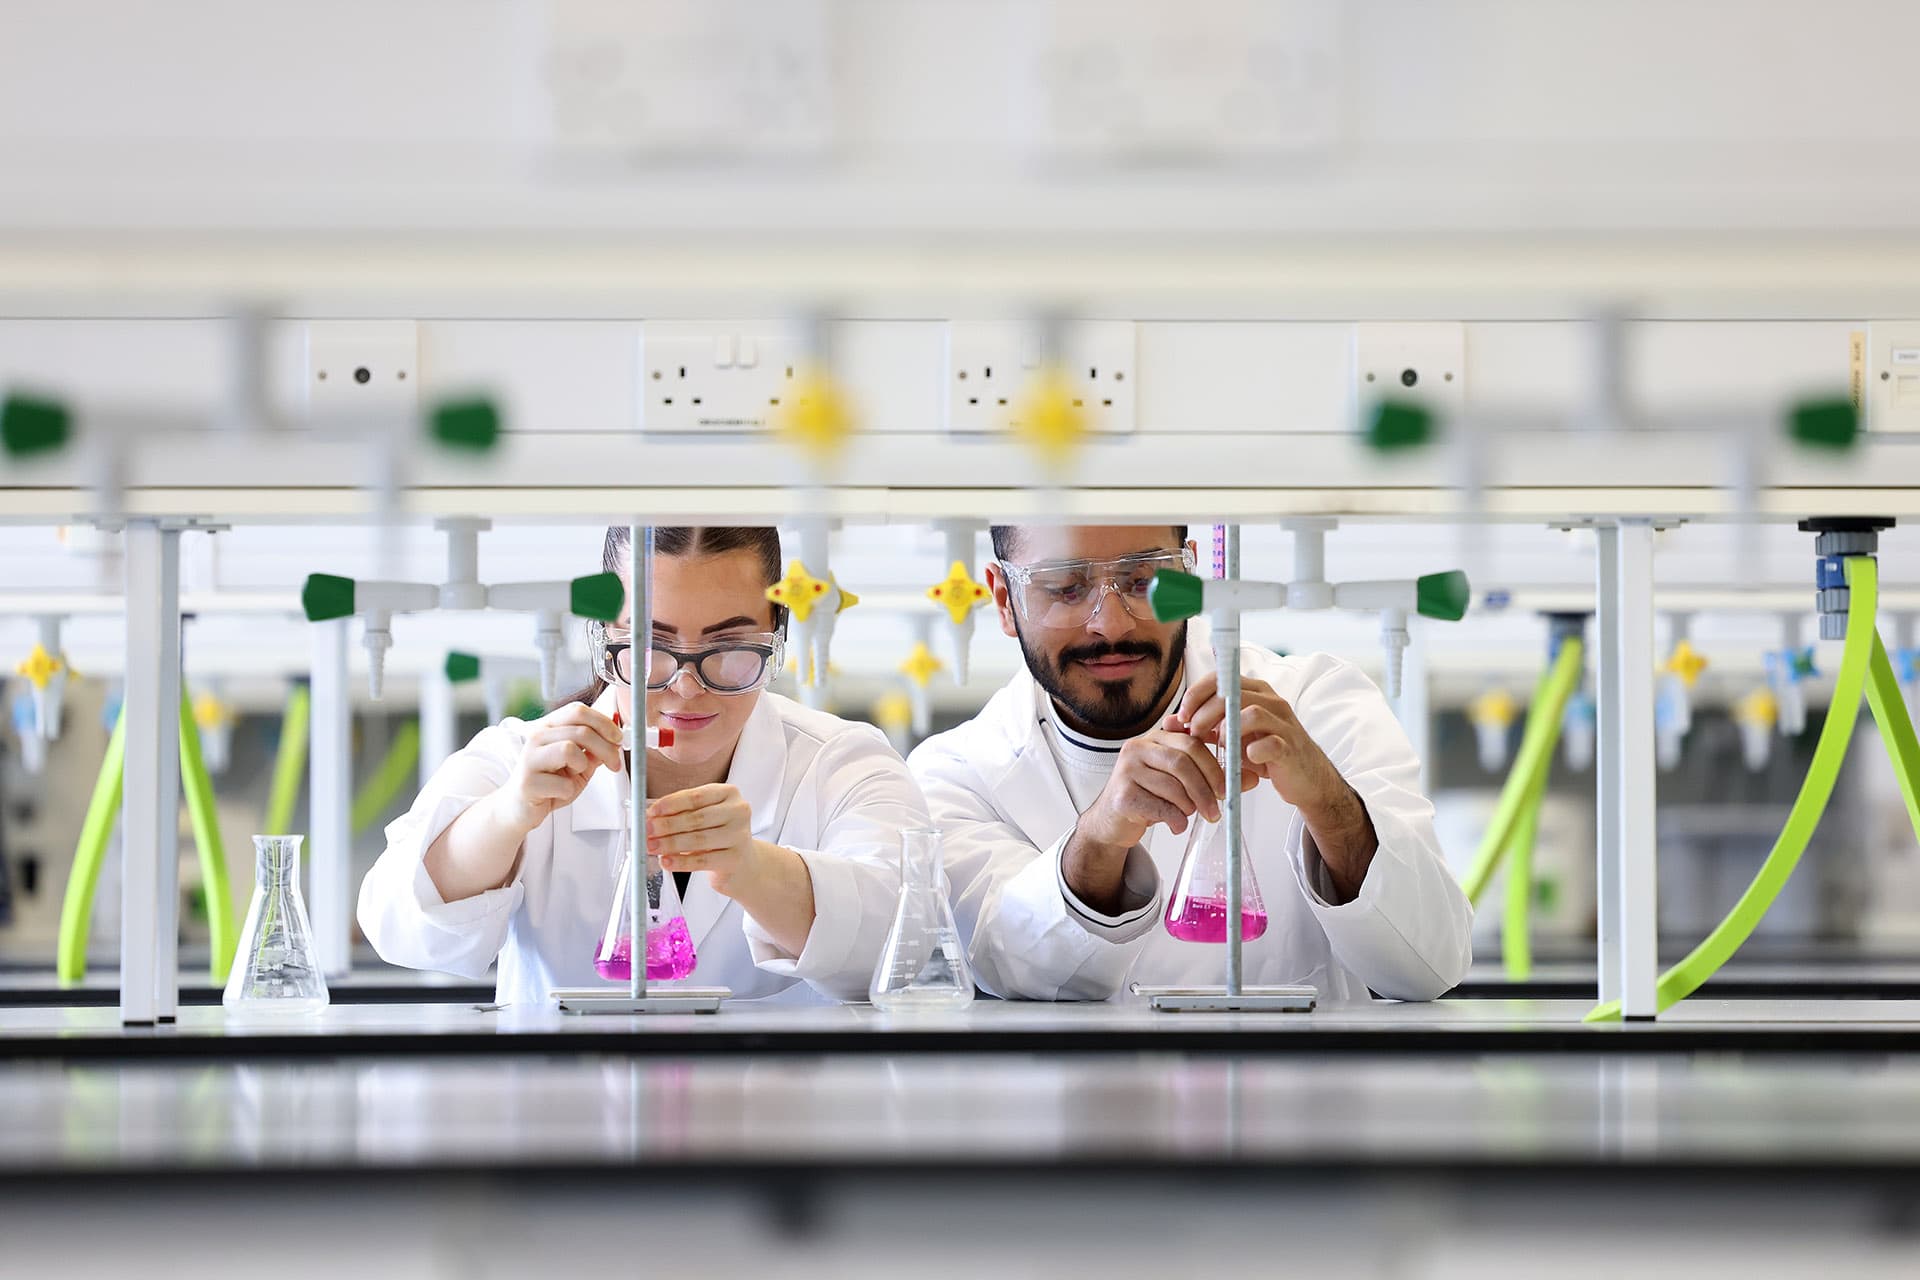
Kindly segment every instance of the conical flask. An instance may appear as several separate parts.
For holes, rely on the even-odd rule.
[[[897,911],[870,982],[869,992],[872,1003],[886,1012],[963,1007],[974,999],[974,984],[947,896],[940,831],[929,828],[902,831],[902,881]]]
[[[1227,940],[1227,868],[1228,834],[1224,822],[1209,821],[1195,815],[1189,829],[1187,845],[1168,900],[1164,921],[1167,932],[1177,940],[1221,944]],[[1240,862],[1242,891],[1241,912],[1243,942],[1256,939],[1266,931],[1268,916],[1242,833]]]
[[[647,907],[646,977],[649,982],[684,979],[693,973],[698,961],[674,878],[665,874],[658,858],[648,854],[646,883]],[[595,957],[595,970],[606,980],[625,982],[630,980],[633,946],[629,902],[631,852],[622,857],[612,887],[610,912]]]
[[[222,999],[228,1009],[252,1012],[299,1013],[322,1009],[329,1004],[329,991],[318,962],[310,921],[299,887],[300,852],[303,836],[254,836],[256,864],[255,885],[237,952]]]

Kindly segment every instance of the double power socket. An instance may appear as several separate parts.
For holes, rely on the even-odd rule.
[[[805,348],[795,334],[777,323],[647,321],[642,326],[637,367],[641,430],[653,435],[727,435],[762,431],[774,423],[804,374]],[[904,433],[942,431],[955,436],[986,436],[1018,427],[1024,391],[1043,364],[1040,343],[1033,327],[1010,322],[952,321],[941,326],[945,357],[939,421],[885,421],[867,424],[874,429]],[[1093,321],[1067,325],[1059,359],[1075,399],[1095,432],[1125,434],[1135,429],[1136,325],[1129,321]],[[848,343],[842,372],[855,387],[881,385],[898,374],[876,349],[870,362],[860,344]]]

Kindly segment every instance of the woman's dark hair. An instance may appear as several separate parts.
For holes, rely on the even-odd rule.
[[[779,529],[769,526],[721,526],[707,527],[669,526],[654,528],[655,556],[717,555],[737,551],[748,551],[758,558],[765,584],[771,586],[783,577]],[[609,526],[603,542],[602,569],[625,577],[624,569],[630,558],[631,531],[627,525]],[[593,703],[609,686],[597,670],[587,687],[561,700],[560,705],[575,702]],[[771,604],[774,631],[785,634],[788,610],[783,605]]]

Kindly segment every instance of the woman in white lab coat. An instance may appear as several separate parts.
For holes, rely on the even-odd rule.
[[[772,528],[661,528],[655,533],[653,641],[647,656],[647,722],[674,730],[673,745],[648,752],[649,846],[683,886],[684,910],[698,960],[692,980],[745,998],[862,999],[898,900],[900,830],[929,824],[925,805],[904,764],[877,729],[816,711],[764,690],[781,665],[785,612],[763,594],[780,575],[779,534]],[[389,962],[479,979],[498,958],[497,999],[509,1003],[543,1003],[554,989],[602,984],[593,967],[624,848],[621,729],[632,722],[633,651],[626,619],[594,634],[597,680],[577,698],[536,722],[509,719],[485,730],[437,771],[408,812],[387,828],[388,846],[362,885],[357,916],[371,945]],[[627,577],[628,530],[608,530],[604,567]]]

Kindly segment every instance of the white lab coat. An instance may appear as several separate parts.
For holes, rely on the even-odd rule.
[[[878,731],[765,692],[745,725],[727,777],[749,803],[754,836],[795,850],[809,868],[817,917],[798,957],[780,948],[738,904],[714,891],[707,871],[693,872],[683,907],[698,959],[693,984],[729,987],[736,997],[809,1002],[862,999],[898,903],[901,829],[928,825],[925,805],[902,760]],[[526,838],[516,874],[509,884],[454,903],[444,903],[423,866],[425,851],[457,815],[508,780],[530,730],[526,722],[512,718],[485,730],[437,771],[408,812],[387,827],[388,846],[362,884],[357,917],[374,949],[390,963],[480,979],[498,958],[497,999],[504,1003],[543,1003],[555,988],[606,986],[592,965],[611,905],[610,891],[624,852],[621,776],[598,769],[578,799],[553,813]]]
[[[1130,899],[1152,901],[1151,911],[1128,910],[1125,924],[1090,920],[1067,901],[1058,860],[1078,815],[1039,721],[1046,695],[1024,669],[971,721],[922,743],[909,758],[943,838],[958,920],[979,985],[1009,998],[1096,1000],[1122,993],[1130,983],[1217,985],[1224,981],[1224,948],[1176,940],[1163,928],[1164,896],[1184,852],[1186,837],[1156,825],[1130,854],[1125,876]],[[1251,984],[1312,983],[1326,1001],[1366,1000],[1370,990],[1390,998],[1430,999],[1455,986],[1469,965],[1472,910],[1439,852],[1431,803],[1417,791],[1418,759],[1380,692],[1356,667],[1326,654],[1287,658],[1244,646],[1241,672],[1264,681],[1292,704],[1304,727],[1365,802],[1380,843],[1356,900],[1333,906],[1326,874],[1298,813],[1266,782],[1246,794],[1242,830],[1270,920],[1264,936],[1243,945],[1244,980]],[[1206,628],[1197,622],[1189,627],[1188,680],[1215,670]]]

